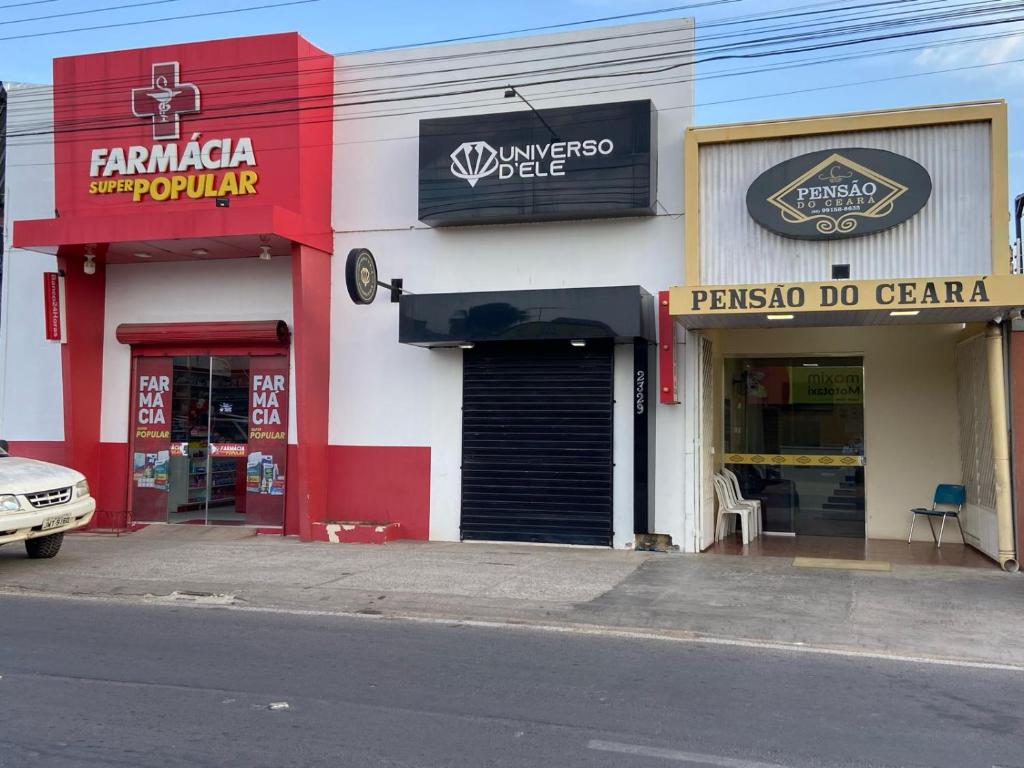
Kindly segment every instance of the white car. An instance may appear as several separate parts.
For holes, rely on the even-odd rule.
[[[10,456],[6,441],[0,440],[0,545],[23,540],[29,558],[52,558],[60,551],[65,532],[88,525],[97,507],[84,476],[75,470],[46,462]]]

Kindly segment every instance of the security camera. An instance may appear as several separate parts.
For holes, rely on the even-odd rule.
[[[91,253],[85,255],[85,260],[83,264],[83,272],[87,275],[95,275],[96,269],[95,256]]]

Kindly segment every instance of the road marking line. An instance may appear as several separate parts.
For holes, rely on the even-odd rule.
[[[791,768],[779,764],[745,760],[720,756],[667,749],[596,740],[590,740],[587,745],[589,749],[670,760],[680,762],[686,762],[717,766],[724,768]]]
[[[14,597],[88,601],[155,606],[169,606],[327,618],[397,621],[450,627],[454,624],[474,628],[574,634],[621,639],[635,639],[683,644],[734,647],[773,651],[780,651],[873,660],[1020,673],[1024,673],[1024,666],[1010,663],[975,661],[807,645],[801,642],[764,641],[752,639],[705,636],[685,630],[644,630],[573,624],[545,624],[522,621],[479,620],[443,617],[289,608],[237,604],[209,605],[188,601],[167,601],[166,595],[109,595],[60,594],[20,589],[16,591],[0,586],[0,597]]]

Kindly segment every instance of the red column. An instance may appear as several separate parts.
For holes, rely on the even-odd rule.
[[[78,247],[59,253],[58,267],[65,275],[66,320],[67,338],[62,347],[62,367],[65,461],[68,465],[84,474],[94,488],[100,485],[99,453],[105,299],[105,266],[97,262],[95,274],[84,274],[82,249]],[[97,248],[97,256],[102,257],[102,250]]]
[[[286,509],[286,530],[297,527],[302,540],[312,540],[312,522],[324,520],[327,506],[327,462],[329,383],[331,285],[331,258],[329,253],[294,243],[292,251],[293,332],[295,415],[297,444],[294,463],[290,463],[287,472],[295,509]]]

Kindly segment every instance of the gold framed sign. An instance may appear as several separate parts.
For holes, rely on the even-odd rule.
[[[924,167],[909,158],[884,150],[862,148],[825,149],[799,156],[778,164],[760,174],[748,188],[746,202],[749,215],[762,226],[784,237],[803,239],[828,240],[870,235],[893,227],[912,217],[924,207],[932,191],[932,180]]]

